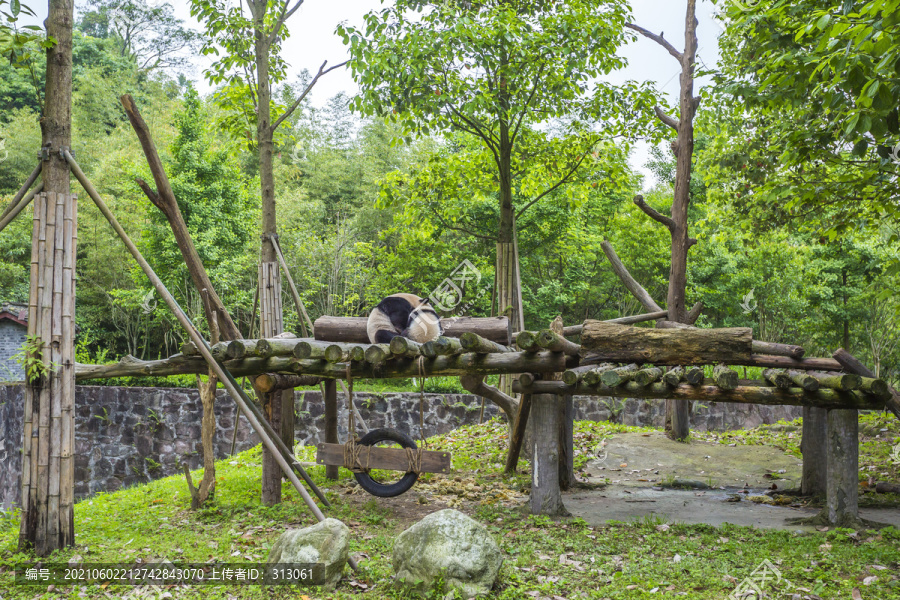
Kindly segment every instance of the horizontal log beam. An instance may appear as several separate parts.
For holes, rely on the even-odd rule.
[[[597,359],[601,361],[632,362],[659,364],[698,364],[721,363],[735,364],[737,360],[749,360],[752,354],[752,330],[748,328],[692,329],[659,329],[641,328],[589,320],[585,324],[581,340],[582,354],[587,360]]]
[[[577,358],[547,351],[534,353],[515,352],[486,354],[467,353],[454,356],[439,356],[421,361],[425,376],[447,376],[482,375],[533,372],[537,373],[560,372],[577,365]],[[118,363],[107,365],[92,365],[76,364],[76,380],[137,376],[163,376],[181,374],[206,374],[209,368],[201,357],[188,357],[178,354],[166,359],[153,361],[143,361],[129,356]],[[321,360],[276,356],[267,358],[255,357],[226,361],[222,364],[235,376],[258,375],[265,373],[289,373],[339,379],[346,378],[347,362],[329,363]],[[397,357],[377,365],[355,361],[351,363],[351,375],[355,378],[404,378],[420,376],[418,359]]]
[[[463,333],[470,332],[497,343],[507,345],[512,343],[510,326],[508,317],[453,317],[440,320],[446,337],[459,338]],[[314,322],[314,336],[316,340],[336,342],[355,343],[369,343],[367,331],[367,317],[343,317],[321,316]]]
[[[605,320],[603,322],[620,324],[625,325],[631,325],[643,322],[665,319],[668,315],[668,311],[664,310],[658,312],[654,312]],[[564,336],[570,336],[581,335],[583,328],[583,323],[575,325],[564,327],[563,332]],[[516,335],[514,332],[514,342]]]
[[[800,388],[780,389],[772,387],[754,386],[739,386],[732,390],[724,390],[715,385],[707,384],[696,386],[683,383],[673,388],[661,382],[642,387],[631,382],[619,387],[610,387],[602,385],[594,387],[581,384],[570,386],[561,381],[539,381],[534,382],[531,386],[524,386],[518,382],[513,382],[513,391],[517,393],[532,394],[577,395],[651,399],[676,399],[718,402],[806,406],[834,409],[880,409],[884,407],[884,400],[858,392],[843,392],[827,389],[821,389],[816,392],[806,392]]]

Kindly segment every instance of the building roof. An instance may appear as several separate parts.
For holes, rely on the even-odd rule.
[[[0,304],[0,321],[5,320],[10,320],[23,326],[27,326],[28,309],[27,304],[10,302]]]

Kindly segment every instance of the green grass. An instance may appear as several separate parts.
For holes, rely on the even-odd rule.
[[[861,590],[863,598],[900,598],[900,530],[889,528],[876,532],[835,529],[805,534],[730,526],[719,527],[666,524],[660,519],[593,527],[579,519],[554,520],[526,515],[518,509],[529,493],[528,461],[520,460],[518,476],[501,475],[506,451],[506,425],[495,419],[482,425],[470,426],[429,440],[428,448],[453,452],[453,472],[448,476],[424,475],[409,494],[430,511],[437,502],[458,507],[486,525],[507,557],[492,598],[637,598],[680,597],[718,600],[726,597],[764,560],[769,560],[802,596],[849,599],[855,587]],[[212,559],[262,563],[277,536],[286,529],[314,523],[295,491],[285,484],[283,504],[268,509],[259,503],[261,451],[258,447],[217,463],[216,501],[205,510],[189,511],[189,494],[182,477],[172,477],[111,494],[101,494],[75,505],[77,547],[57,554],[53,559],[65,562],[77,555],[87,562],[124,562],[166,559],[178,562],[202,562]],[[392,581],[391,548],[395,537],[418,516],[403,512],[394,501],[374,500],[349,483],[349,472],[342,470],[339,483],[325,482],[323,467],[309,467],[312,477],[327,490],[334,507],[327,513],[345,522],[352,530],[351,553],[362,554],[361,571],[344,579],[333,592],[315,588],[202,587],[147,590],[149,599],[168,592],[175,598],[276,598],[342,599],[359,597],[402,599],[414,597]],[[135,589],[87,587],[48,591],[13,587],[11,567],[34,557],[16,552],[18,519],[0,516],[0,598],[121,598]],[[896,421],[873,413],[862,417],[861,467],[897,477],[896,465],[890,464],[890,448],[900,440]],[[721,443],[772,444],[791,452],[799,441],[799,432],[789,430],[794,424],[780,424],[788,427],[710,434],[695,432],[695,439],[704,438]],[[579,468],[607,437],[619,432],[648,430],[605,423],[578,422],[574,432]],[[300,460],[312,461],[314,449],[299,448]],[[437,588],[425,597],[444,598],[444,592]]]

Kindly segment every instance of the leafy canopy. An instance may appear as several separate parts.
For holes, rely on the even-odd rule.
[[[626,3],[616,0],[600,2],[584,0],[535,2],[526,0],[428,3],[411,0],[399,0],[394,5],[366,14],[364,29],[341,24],[337,31],[350,48],[352,73],[362,89],[352,107],[366,115],[388,116],[400,122],[408,133],[427,134],[440,130],[466,131],[477,136],[497,155],[507,134],[512,145],[524,126],[567,115],[578,124],[600,118],[609,127],[628,109],[635,114],[651,106],[648,93],[629,99],[628,94],[642,89],[631,83],[622,90],[593,80],[626,64],[615,52],[625,39],[624,26],[630,13]],[[646,107],[636,106],[646,100]]]
[[[721,38],[722,60],[718,77],[719,111],[710,126],[719,132],[712,154],[718,164],[717,179],[736,182],[730,192],[741,197],[742,208],[764,219],[775,207],[777,215],[787,218],[810,217],[833,237],[852,227],[862,227],[882,217],[898,218],[897,180],[900,175],[900,129],[897,99],[900,95],[900,0],[872,2],[805,0],[795,2],[777,1],[754,3],[730,3],[726,5],[727,33]],[[822,206],[833,207],[823,215]]]

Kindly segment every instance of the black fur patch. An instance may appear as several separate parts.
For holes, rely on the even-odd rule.
[[[408,324],[410,315],[414,308],[406,299],[398,297],[386,297],[377,305],[376,310],[379,310],[390,320],[396,331],[400,331],[406,328]]]
[[[375,343],[390,343],[391,339],[398,336],[397,333],[382,329],[377,331],[375,335]]]

